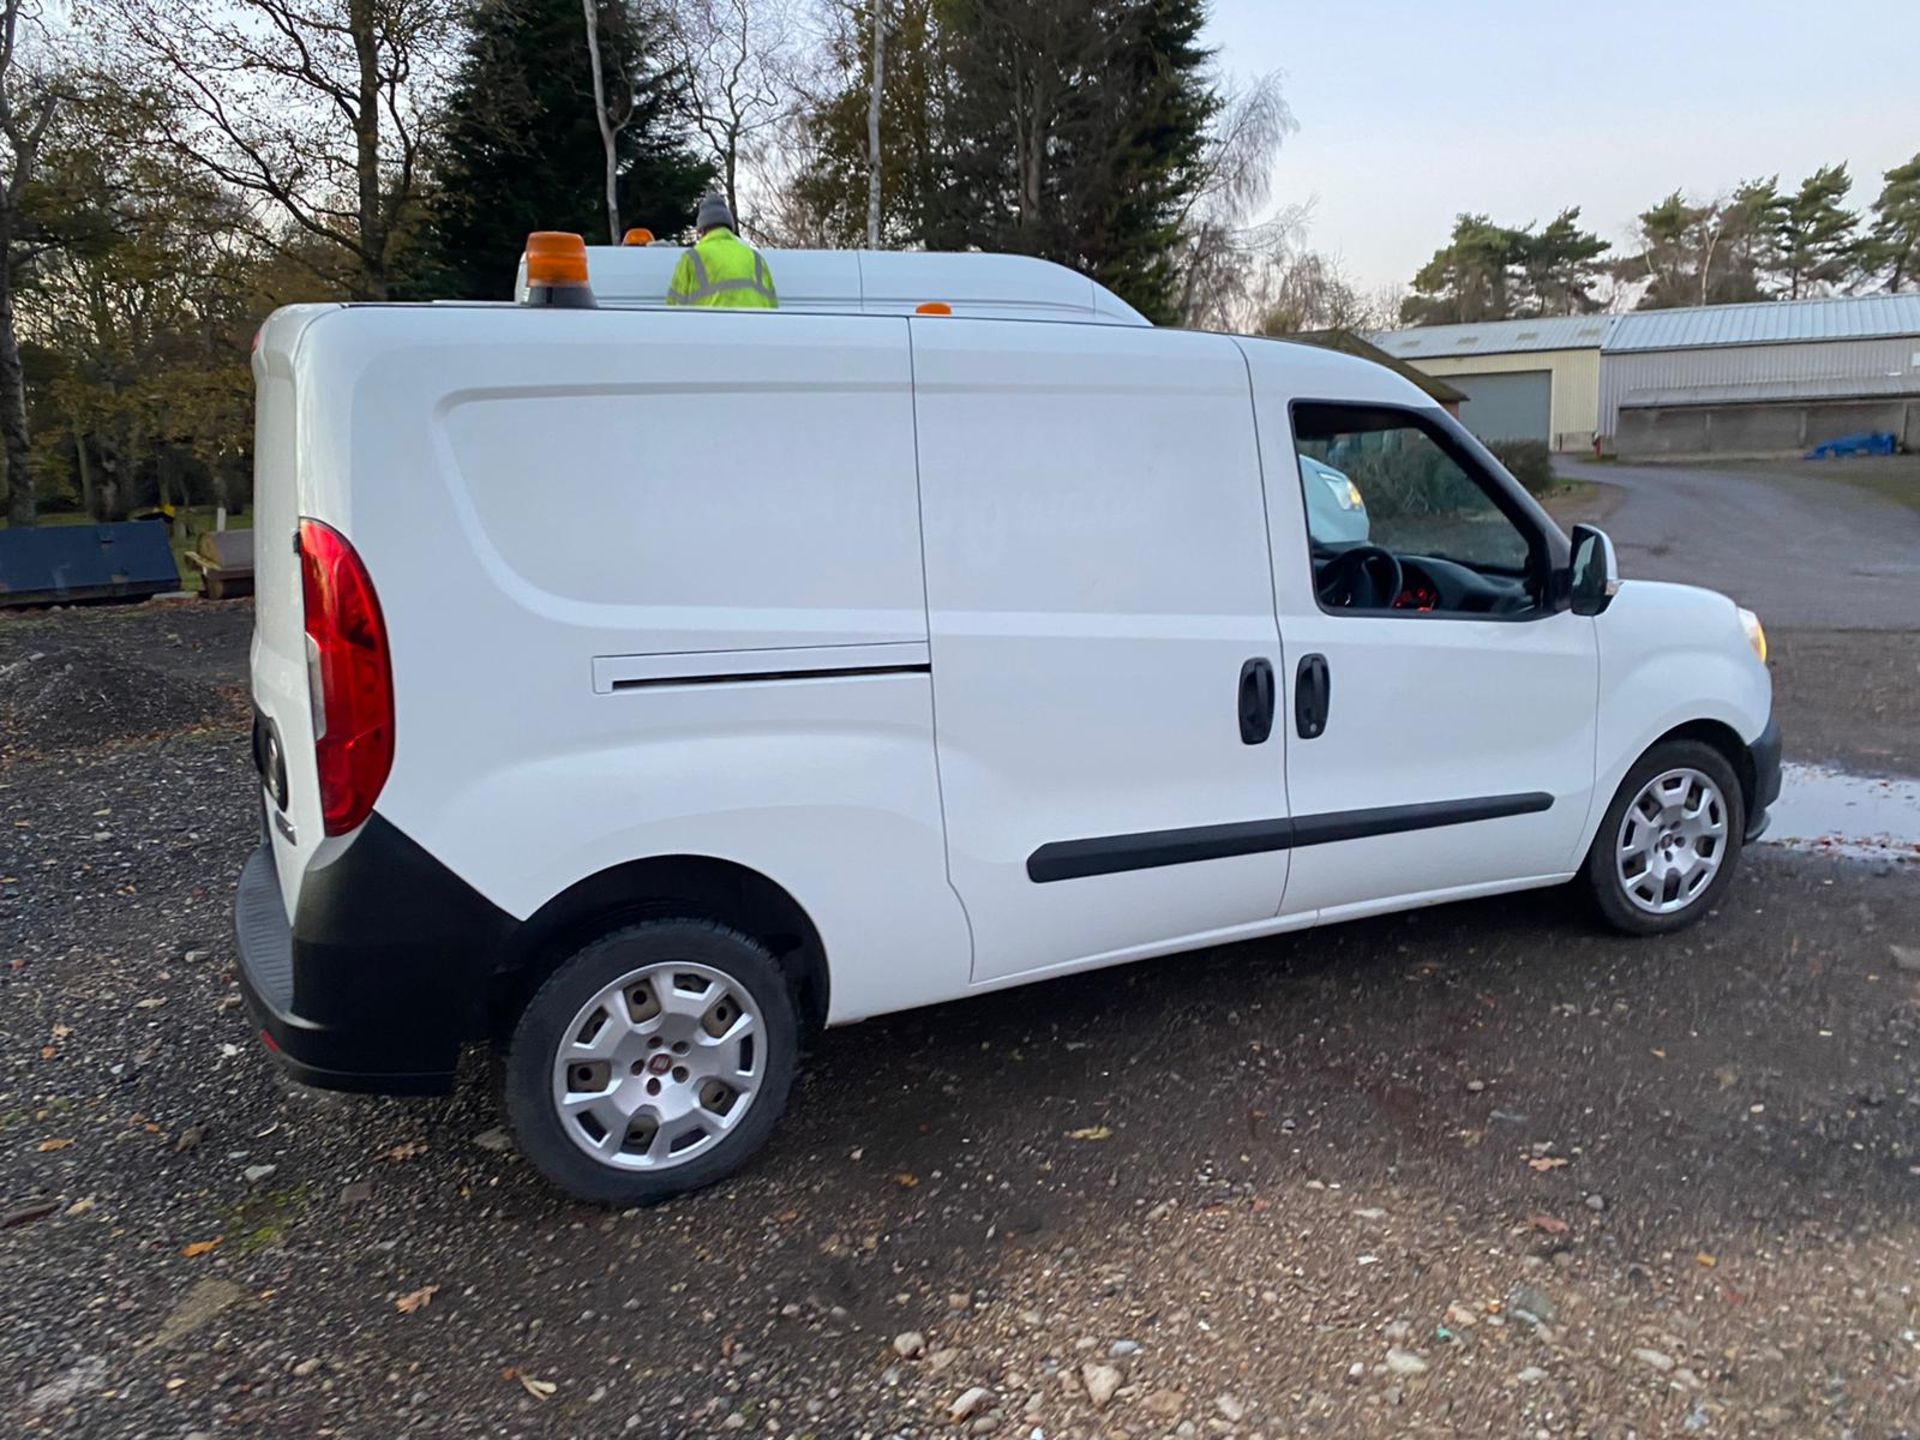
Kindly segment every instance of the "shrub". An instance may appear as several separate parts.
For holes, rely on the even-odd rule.
[[[1536,496],[1547,493],[1555,484],[1551,453],[1546,442],[1531,440],[1502,440],[1487,442],[1487,448],[1528,492]]]

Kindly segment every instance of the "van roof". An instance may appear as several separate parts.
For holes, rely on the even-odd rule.
[[[909,314],[926,302],[948,303],[956,315],[1058,320],[1144,326],[1150,323],[1122,299],[1087,276],[1059,264],[1027,256],[977,253],[762,249],[775,278],[782,309],[807,312]],[[673,271],[684,250],[676,245],[588,246],[589,280],[600,305],[630,308],[663,307]],[[526,296],[524,255],[516,277],[516,299]]]

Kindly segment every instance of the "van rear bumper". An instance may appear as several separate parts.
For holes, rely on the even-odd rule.
[[[376,813],[333,860],[306,873],[293,921],[287,919],[271,843],[258,847],[242,870],[235,909],[241,985],[255,1023],[290,1079],[325,1089],[388,1094],[436,1094],[450,1089],[462,1046],[483,1034],[489,993],[497,965],[517,925]]]

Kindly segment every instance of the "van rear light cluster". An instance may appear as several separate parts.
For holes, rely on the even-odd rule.
[[[350,833],[367,819],[391,769],[394,746],[393,686],[387,635],[377,597],[363,563],[343,535],[317,520],[303,519],[299,531],[310,693],[314,722],[316,763],[326,835]]]

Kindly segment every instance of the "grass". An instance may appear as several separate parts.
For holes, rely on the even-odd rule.
[[[1744,471],[1791,480],[1841,485],[1873,493],[1913,510],[1920,511],[1920,454],[1910,453],[1892,456],[1875,456],[1816,461],[1789,458],[1776,460],[1717,460],[1712,456],[1690,458],[1685,464],[1724,471]]]
[[[279,1243],[289,1228],[303,1217],[312,1204],[309,1184],[303,1182],[290,1188],[266,1192],[250,1197],[227,1211],[222,1232],[227,1236],[227,1254],[236,1257],[244,1257]]]
[[[214,528],[217,510],[211,506],[183,507],[170,531],[170,545],[183,590],[197,593],[204,588],[199,570],[186,564],[183,557],[196,544],[200,537]],[[47,527],[88,525],[96,522],[81,512],[43,512],[38,519],[39,525]],[[228,529],[251,528],[253,520],[251,512],[230,512],[227,521]],[[5,519],[0,517],[0,528],[6,528]]]
[[[1920,512],[1920,456],[1896,456],[1884,460],[1860,459],[1808,462],[1802,472],[1818,478],[1833,480],[1872,492]]]

